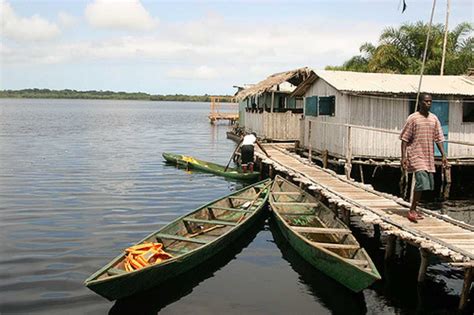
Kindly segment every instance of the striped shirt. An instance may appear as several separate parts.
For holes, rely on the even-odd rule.
[[[408,117],[404,127],[400,135],[400,140],[407,142],[407,148],[408,172],[424,171],[435,172],[434,157],[434,142],[439,143],[445,141],[442,128],[437,116],[431,113],[426,117],[418,112],[415,112]]]

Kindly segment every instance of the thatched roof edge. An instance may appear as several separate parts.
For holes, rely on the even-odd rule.
[[[273,74],[262,81],[258,83],[253,86],[243,90],[237,93],[236,99],[240,101],[245,99],[251,96],[257,96],[270,91],[274,86],[282,83],[287,81],[293,84],[293,85],[297,85],[304,81],[312,72],[311,68],[306,67],[295,69],[295,70]]]

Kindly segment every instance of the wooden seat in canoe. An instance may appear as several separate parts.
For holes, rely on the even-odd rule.
[[[292,227],[293,229],[298,232],[303,233],[326,234],[352,234],[351,230],[346,229],[332,228],[313,227],[293,226]]]
[[[210,209],[221,210],[232,211],[246,213],[252,213],[253,211],[246,210],[237,208],[224,207],[216,206],[211,206],[209,207]]]
[[[321,247],[329,249],[359,249],[360,247],[359,245],[355,244],[345,244],[331,243],[313,242],[312,243],[314,244]]]
[[[160,233],[156,235],[157,240],[158,239],[167,239],[180,241],[189,242],[193,243],[206,244],[212,240],[207,240],[194,238],[190,238],[182,236],[177,235],[173,235],[169,234]]]
[[[203,219],[189,218],[185,218],[182,220],[186,222],[197,223],[207,224],[218,225],[224,225],[235,226],[239,224],[235,222],[234,222],[219,220],[209,220]]]
[[[319,206],[319,203],[306,203],[298,202],[294,201],[296,202],[274,202],[273,204],[276,206],[300,206],[311,207],[315,207]]]

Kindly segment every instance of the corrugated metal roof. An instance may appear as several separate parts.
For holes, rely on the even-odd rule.
[[[315,74],[322,79],[335,88],[340,91],[360,93],[379,93],[402,94],[408,94],[417,93],[419,81],[419,75],[392,74],[384,73],[369,73],[342,71],[314,70]],[[459,95],[474,96],[474,81],[465,76],[450,76],[424,75],[422,81],[421,92],[442,95]]]

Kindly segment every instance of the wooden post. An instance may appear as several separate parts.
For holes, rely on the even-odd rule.
[[[362,164],[359,164],[359,168],[360,172],[361,182],[364,183],[364,179],[363,166]]]
[[[379,224],[375,224],[373,225],[374,231],[374,238],[378,240],[380,239],[381,233],[380,225]]]
[[[271,111],[269,112],[273,113],[274,109],[274,91],[272,91],[271,102]]]
[[[323,150],[323,168],[327,168],[328,164],[328,150],[326,149],[327,150]]]
[[[346,157],[345,170],[347,179],[348,179],[352,178],[350,176],[352,167],[351,163],[352,157],[351,130],[351,126],[348,125],[347,127],[346,148]]]
[[[384,259],[387,260],[392,259],[394,253],[396,248],[396,239],[397,239],[395,235],[389,235],[387,240],[387,244],[385,250],[385,254]]]
[[[273,179],[273,166],[271,165],[269,165],[269,177]]]
[[[473,267],[469,267],[465,269],[464,281],[463,286],[461,293],[459,305],[459,310],[464,310],[465,307],[468,301],[468,297],[470,292],[472,281],[474,271],[473,273]]]
[[[448,169],[444,169],[445,174],[445,178],[446,184],[444,187],[444,195],[443,193],[444,200],[446,200],[448,199],[450,194],[451,178],[451,168],[446,168]]]
[[[312,162],[312,145],[311,141],[312,123],[310,120],[308,123],[309,127],[308,128],[308,159],[311,164]]]
[[[420,256],[421,260],[419,269],[418,278],[418,282],[422,282],[425,280],[426,272],[428,265],[429,261],[429,253],[425,250],[421,248],[419,249],[420,253]]]

